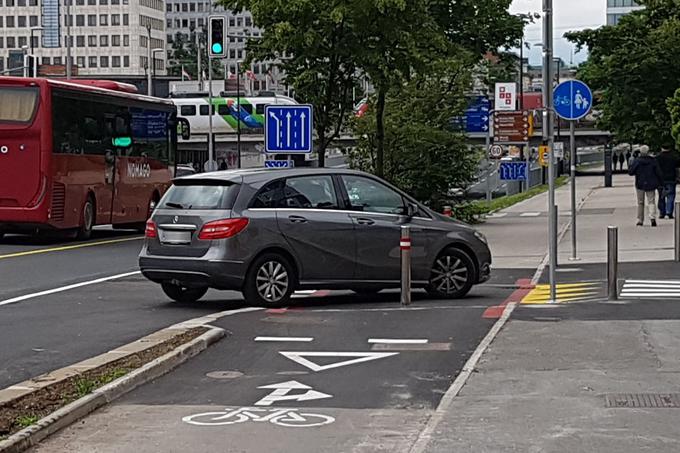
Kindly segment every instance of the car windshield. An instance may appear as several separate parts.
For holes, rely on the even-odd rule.
[[[212,184],[198,183],[196,184],[184,184],[172,186],[160,202],[159,208],[164,209],[210,210],[219,209],[231,209],[233,206],[234,195],[238,190],[238,185],[234,184]]]

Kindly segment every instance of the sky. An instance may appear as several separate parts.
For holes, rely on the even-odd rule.
[[[571,61],[573,49],[573,60],[576,65],[588,58],[585,49],[577,54],[575,49],[562,35],[568,31],[598,27],[604,24],[606,19],[606,0],[553,0],[554,12],[554,52],[556,57],[561,57],[567,64]],[[542,0],[514,0],[510,9],[512,13],[542,12]],[[525,38],[527,42],[533,44],[542,42],[542,20],[538,19],[535,23],[528,26],[525,31]],[[531,65],[541,65],[541,47],[532,47],[528,54]]]

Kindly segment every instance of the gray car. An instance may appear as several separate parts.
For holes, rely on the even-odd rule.
[[[470,227],[431,211],[400,190],[371,174],[343,169],[302,168],[298,169],[258,169],[227,171],[199,174],[177,179],[159,203],[146,227],[146,239],[138,261],[143,275],[160,284],[167,295],[176,301],[191,302],[200,299],[209,288],[242,291],[248,303],[260,306],[278,306],[286,303],[296,289],[350,289],[360,293],[371,294],[387,288],[400,287],[400,229],[405,224],[411,225],[413,286],[426,289],[432,296],[440,298],[460,298],[467,294],[473,285],[486,281],[490,275],[491,255],[484,236]]]

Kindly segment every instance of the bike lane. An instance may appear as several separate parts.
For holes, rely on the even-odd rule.
[[[234,452],[407,451],[427,422],[444,394],[495,320],[482,318],[485,309],[507,296],[507,290],[483,288],[464,301],[456,303],[416,297],[411,308],[399,308],[397,295],[378,296],[386,302],[357,304],[357,298],[344,296],[305,300],[304,306],[296,309],[265,310],[222,319],[212,324],[228,330],[229,337],[173,372],[133,392],[114,404],[97,412],[37,447],[35,452],[166,452],[207,451]]]

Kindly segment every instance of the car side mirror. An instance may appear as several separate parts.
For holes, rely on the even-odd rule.
[[[418,211],[418,209],[419,209],[417,205],[413,203],[407,203],[406,210],[406,215],[409,219],[414,217]]]

